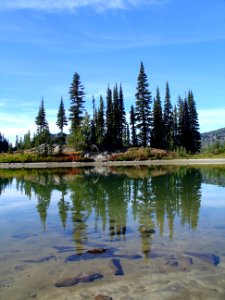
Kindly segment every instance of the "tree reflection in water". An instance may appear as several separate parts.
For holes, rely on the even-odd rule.
[[[129,209],[134,222],[138,222],[142,245],[142,251],[146,257],[150,253],[154,230],[163,235],[166,225],[169,230],[169,238],[173,240],[175,218],[179,217],[182,225],[188,224],[195,231],[197,227],[201,202],[201,187],[203,180],[209,180],[213,172],[217,174],[221,185],[221,171],[224,176],[224,169],[209,168],[171,167],[166,168],[160,167],[153,168],[147,167],[134,168],[130,167],[120,167],[116,168],[63,169],[55,170],[51,169],[17,170],[0,170],[0,194],[4,192],[5,188],[12,184],[14,177],[16,181],[16,187],[31,199],[33,195],[37,200],[36,208],[39,214],[44,229],[46,229],[47,214],[52,196],[54,190],[62,194],[58,201],[58,211],[62,226],[65,232],[68,221],[73,221],[73,238],[76,244],[77,254],[84,252],[84,244],[88,236],[89,217],[94,214],[94,229],[96,233],[100,230],[107,233],[111,241],[115,239],[126,240]],[[213,180],[217,181],[214,175]],[[67,219],[71,215],[71,220]]]

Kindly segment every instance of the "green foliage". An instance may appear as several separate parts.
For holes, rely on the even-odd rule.
[[[67,146],[74,149],[76,151],[85,149],[85,139],[83,135],[81,127],[78,127],[72,131],[68,136],[67,141]]]
[[[148,88],[149,86],[147,76],[145,72],[143,63],[141,62],[140,70],[137,82],[136,102],[135,113],[135,117],[136,127],[138,131],[137,135],[138,139],[138,144],[143,146],[145,147],[149,144],[150,140],[151,113],[150,107],[151,101],[151,94]]]
[[[168,150],[172,150],[173,148],[173,143],[172,139],[173,131],[173,111],[170,96],[170,91],[168,82],[166,82],[166,91],[164,103],[163,117],[163,121],[164,131],[163,129],[164,134],[163,141],[164,143],[163,148]]]
[[[0,134],[0,153],[5,152],[7,152],[9,148],[9,144],[7,140],[5,139],[4,135],[1,134],[1,131]]]
[[[162,110],[160,96],[159,88],[157,86],[156,95],[156,99],[154,100],[153,109],[153,123],[151,135],[151,147],[162,149],[164,148],[164,129],[163,124],[164,126],[163,119]]]
[[[82,121],[84,109],[84,98],[85,94],[84,91],[84,87],[81,83],[80,77],[78,73],[74,73],[73,79],[69,92],[71,101],[71,105],[69,110],[70,112],[69,120],[71,121],[71,132],[76,131],[76,128],[80,126]]]

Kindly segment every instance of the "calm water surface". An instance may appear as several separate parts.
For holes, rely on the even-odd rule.
[[[199,168],[183,167],[132,168],[134,167],[45,170],[0,170],[0,299],[92,299],[98,293],[107,294],[115,299],[198,299],[225,299],[225,167],[204,167]],[[67,278],[82,278],[81,274],[88,274],[88,282],[77,282],[71,287],[56,287],[61,284],[68,284]]]

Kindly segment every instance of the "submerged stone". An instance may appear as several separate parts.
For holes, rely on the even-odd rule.
[[[143,225],[138,227],[140,228],[138,229],[140,233],[145,234],[154,234],[155,232],[156,231],[148,226],[145,226]]]
[[[119,250],[115,248],[105,249],[107,248],[93,248],[95,249],[90,249],[85,252],[78,254],[73,254],[69,256],[65,259],[65,262],[79,261],[84,260],[90,260],[98,258],[120,258],[135,259],[139,259],[143,257],[141,256],[136,254],[132,255],[121,254],[114,254]]]
[[[110,263],[110,267],[111,267],[113,271],[115,276],[120,276],[124,275],[124,271],[123,270],[119,259],[114,258],[112,259],[111,259]]]
[[[12,238],[24,239],[32,237],[34,237],[38,236],[38,234],[26,233],[22,233],[18,234],[14,234],[13,233]]]
[[[194,257],[195,257],[206,262],[215,266],[217,266],[220,262],[220,257],[216,255],[209,253],[205,253],[191,252],[188,251],[184,252],[184,254]]]
[[[22,260],[23,262],[30,263],[38,263],[45,262],[50,260],[54,260],[58,259],[54,256],[46,256],[46,257],[35,260]]]
[[[97,295],[94,297],[94,300],[113,300],[113,298],[109,296],[101,294]]]
[[[77,284],[83,282],[81,283],[86,283],[91,282],[95,280],[103,278],[103,275],[99,273],[92,273],[88,274],[84,273],[82,273],[76,276],[71,278],[67,278],[63,280],[56,282],[55,285],[57,287],[68,287],[73,286]]]
[[[105,248],[93,248],[95,249],[91,249],[87,250],[87,253],[96,254],[101,254],[107,251],[107,249]]]

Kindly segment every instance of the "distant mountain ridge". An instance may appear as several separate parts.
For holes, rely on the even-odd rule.
[[[225,126],[224,128],[220,128],[220,129],[207,132],[202,133],[201,136],[202,144],[204,148],[204,145],[218,143],[225,143]]]

